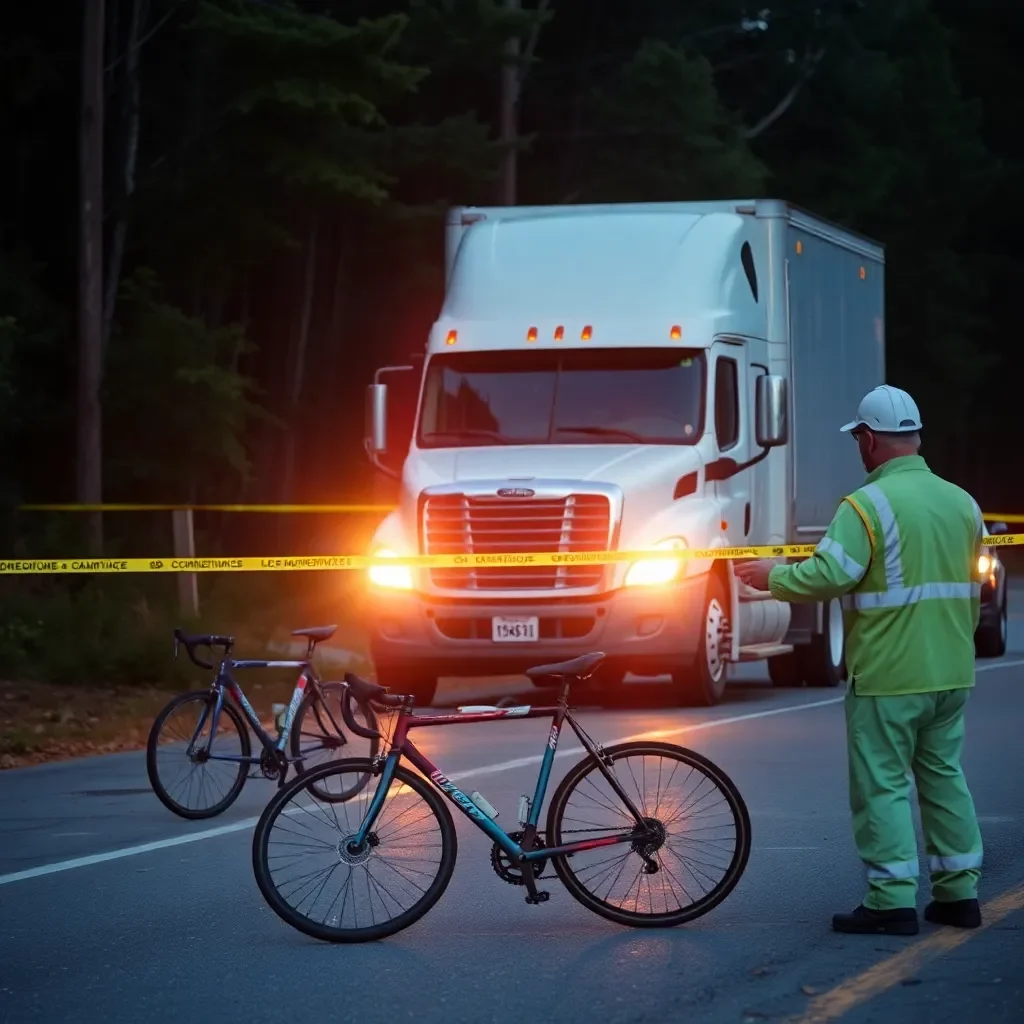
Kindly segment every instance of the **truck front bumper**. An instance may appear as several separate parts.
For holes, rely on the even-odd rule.
[[[475,600],[442,601],[404,592],[374,592],[370,644],[374,666],[414,666],[426,676],[457,676],[519,674],[533,666],[598,650],[608,654],[607,668],[645,675],[663,674],[690,662],[696,654],[704,625],[705,577],[689,577],[669,586],[623,589],[595,599],[561,598],[541,603],[488,602],[484,596]],[[492,618],[496,616],[537,616],[540,636],[536,641],[493,642]]]

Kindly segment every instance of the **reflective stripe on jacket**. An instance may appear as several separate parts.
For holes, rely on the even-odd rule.
[[[980,614],[980,583],[976,568],[984,533],[981,509],[967,492],[931,472],[924,459],[917,455],[895,458],[870,474],[863,486],[844,499],[814,555],[803,562],[772,568],[769,586],[774,597],[792,602],[823,601],[842,597],[848,673],[859,695],[891,695],[927,692],[974,686],[974,634]]]

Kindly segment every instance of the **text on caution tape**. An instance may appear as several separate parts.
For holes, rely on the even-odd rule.
[[[806,558],[815,552],[816,544],[705,548],[701,549],[580,552],[531,552],[417,555],[401,557],[375,557],[351,555],[328,555],[257,557],[78,559],[73,558],[0,560],[0,575],[169,573],[311,571],[364,569],[376,566],[404,566],[414,568],[474,568],[532,566],[567,566],[585,564],[607,564],[647,560],[670,561],[693,560],[740,560],[758,558]],[[1024,546],[1024,534],[1003,534],[985,538],[986,547]]]

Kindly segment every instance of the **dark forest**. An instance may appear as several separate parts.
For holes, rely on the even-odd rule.
[[[632,201],[775,196],[878,239],[887,249],[887,379],[915,395],[925,422],[923,453],[935,469],[973,492],[987,512],[1024,509],[1024,489],[1009,452],[1016,421],[1014,302],[1024,291],[1021,127],[1024,123],[1024,4],[992,0],[782,0],[764,9],[733,1],[602,0],[107,0],[104,4],[9,4],[0,28],[4,157],[0,166],[0,553],[41,557],[85,549],[86,517],[17,511],[25,502],[319,503],[372,500],[376,484],[362,450],[364,391],[376,367],[421,350],[442,298],[444,210],[455,204]],[[340,551],[374,525],[357,517],[210,516],[197,522],[203,554]],[[170,545],[167,517],[106,514],[101,525],[106,553],[164,554]],[[83,337],[80,307],[83,223],[96,261],[94,327]],[[80,388],[84,351],[98,398],[100,431],[83,432]],[[84,211],[82,183],[91,173],[102,194],[101,208]],[[514,124],[502,116],[502,83],[519,85]],[[22,607],[30,587],[23,581],[3,598]],[[83,139],[102,140],[83,165]]]

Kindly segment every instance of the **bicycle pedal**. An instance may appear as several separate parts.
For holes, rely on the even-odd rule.
[[[526,895],[525,902],[529,904],[538,904],[546,902],[550,899],[550,893],[546,891],[538,891],[535,896]]]

